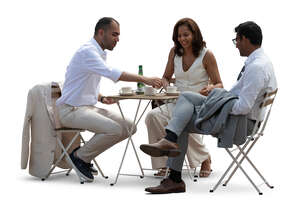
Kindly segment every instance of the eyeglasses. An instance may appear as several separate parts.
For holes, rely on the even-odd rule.
[[[233,44],[236,45],[237,43],[237,38],[233,38],[235,39],[232,39]]]

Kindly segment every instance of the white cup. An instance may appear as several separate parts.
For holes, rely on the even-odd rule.
[[[144,95],[149,96],[155,95],[156,91],[156,89],[155,89],[151,86],[145,86],[144,89]]]
[[[167,86],[167,93],[177,93],[177,87],[175,86]]]
[[[130,87],[122,87],[120,91],[120,94],[128,94],[132,93],[132,88]]]

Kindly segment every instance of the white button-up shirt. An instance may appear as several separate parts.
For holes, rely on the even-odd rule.
[[[248,119],[259,120],[263,120],[259,116],[259,106],[263,99],[264,93],[275,90],[277,87],[277,83],[272,64],[270,60],[261,48],[258,48],[250,54],[245,63],[245,70],[242,75],[242,76],[232,88],[230,91],[238,96],[238,100],[234,105],[232,109],[232,114],[237,115],[247,115]]]
[[[91,105],[95,105],[97,103],[98,99],[101,77],[103,76],[108,78],[115,82],[117,82],[122,73],[120,70],[113,68],[107,66],[106,61],[106,53],[100,46],[94,38],[88,42],[80,47],[74,55],[68,67],[65,75],[65,79],[62,91],[62,96],[58,99],[56,103],[57,105],[66,104],[73,106]]]

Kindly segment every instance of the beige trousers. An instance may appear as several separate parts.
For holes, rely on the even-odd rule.
[[[95,133],[93,137],[83,146],[76,152],[78,157],[85,161],[89,163],[93,159],[106,150],[111,147],[115,144],[129,137],[128,129],[130,129],[133,123],[129,120],[125,118],[126,121],[124,121],[120,114],[104,109],[98,108],[94,106],[85,106],[75,107],[68,105],[65,104],[57,106],[59,118],[62,126],[74,128],[81,128]],[[137,131],[135,127],[132,134],[133,134]]]
[[[156,143],[161,139],[166,136],[164,127],[167,125],[168,121],[172,115],[172,111],[175,106],[175,103],[169,103],[160,106],[152,110],[148,113],[145,119],[146,127],[147,125],[149,143]],[[189,134],[187,156],[190,167],[194,168],[198,166],[209,157],[209,153],[203,142],[203,138],[202,135],[196,134]],[[152,165],[152,169],[158,169],[166,166],[167,157],[151,157]]]

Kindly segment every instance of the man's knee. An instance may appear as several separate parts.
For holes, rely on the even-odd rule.
[[[122,135],[120,136],[121,138],[121,140],[123,140],[127,138],[131,135],[134,135],[136,133],[137,129],[136,125],[132,124],[134,123],[130,121],[127,121],[125,126],[124,124],[122,127]]]
[[[179,95],[182,96],[189,100],[190,99],[194,97],[200,97],[204,96],[198,93],[187,91],[183,92]]]
[[[104,132],[100,131],[98,132],[94,132],[97,133],[104,134],[112,136],[114,138],[118,138],[122,136],[122,129],[121,125],[120,125],[117,123],[110,123],[112,124],[108,125]]]
[[[198,93],[186,91],[181,93],[179,98],[182,97],[189,102],[195,105],[199,105],[203,103],[206,99],[206,96],[204,96]]]
[[[131,126],[130,130],[131,128],[131,135],[135,134],[137,130],[136,125],[132,125],[134,124],[132,122],[130,128]],[[127,137],[129,136],[128,134]]]

